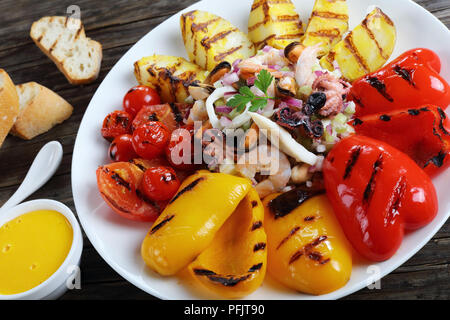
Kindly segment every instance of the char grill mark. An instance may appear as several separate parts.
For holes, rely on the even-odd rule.
[[[394,72],[400,76],[403,79],[408,82],[411,86],[416,87],[416,84],[413,82],[412,77],[415,71],[414,69],[409,70],[401,67],[398,65],[397,65],[393,67]]]
[[[381,153],[378,158],[373,165],[373,170],[371,176],[365,189],[363,195],[363,202],[367,204],[368,205],[369,204],[375,190],[376,184],[376,177],[378,173],[378,172],[382,170],[383,160],[383,153]]]
[[[150,233],[151,235],[153,234],[160,229],[166,224],[174,218],[174,215],[170,215],[165,218],[158,224],[151,229]]]
[[[252,231],[256,230],[262,227],[262,221],[258,221],[254,223],[253,224],[251,228],[251,232]]]
[[[275,219],[281,218],[285,216],[290,213],[304,202],[312,197],[323,193],[323,190],[316,189],[310,188],[306,188],[299,187],[283,194],[273,199],[269,203],[269,208]]]
[[[297,226],[293,228],[286,237],[282,239],[282,240],[279,244],[276,249],[278,250],[281,246],[289,240],[296,232],[300,230],[300,228],[301,227]]]
[[[188,185],[183,189],[179,191],[169,203],[170,204],[174,202],[176,200],[182,195],[187,192],[190,191],[195,188],[197,184],[201,181],[205,179],[206,178],[202,177],[195,180]]]
[[[253,252],[256,252],[260,250],[264,250],[266,247],[266,243],[260,242],[262,243],[258,243],[254,245]]]
[[[350,156],[350,158],[347,162],[343,178],[345,180],[349,177],[361,153],[361,147],[357,147],[357,148],[353,150]]]
[[[386,87],[384,83],[377,78],[375,77],[368,77],[367,79],[366,77],[366,81],[381,94],[384,98],[390,102],[393,102],[394,100],[386,91]]]
[[[401,201],[403,197],[406,190],[406,180],[404,176],[402,176],[396,185],[390,201],[391,205],[388,212],[386,217],[385,220],[387,224],[390,224],[393,220],[398,214],[398,210],[401,204]]]
[[[328,260],[328,261],[324,262],[322,254],[316,251],[312,250],[324,241],[327,240],[328,236],[322,235],[310,243],[306,245],[301,249],[295,252],[291,257],[289,261],[289,265],[296,261],[302,256],[304,255],[310,259],[318,262],[322,264],[328,262],[331,259],[325,259]]]

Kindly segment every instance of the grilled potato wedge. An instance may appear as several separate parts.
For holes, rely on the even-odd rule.
[[[134,70],[135,76],[139,84],[149,86],[157,90],[163,103],[176,102],[183,103],[189,95],[188,89],[189,85],[195,82],[203,82],[206,77],[206,71],[202,69],[198,66],[185,60],[184,58],[164,55],[152,55],[141,59],[134,64]]]
[[[256,54],[254,45],[246,35],[226,20],[218,16],[205,11],[195,10],[181,15],[180,22],[182,35],[187,52],[190,60],[206,70],[210,71],[223,60],[232,63],[238,59],[245,59]]]
[[[378,69],[388,60],[392,53],[396,42],[396,30],[394,24],[389,17],[378,8],[375,8],[363,21],[331,50],[329,54],[325,56],[320,60],[322,67],[333,70],[333,61],[336,61],[340,68],[344,77],[349,81],[353,81],[365,75]]]
[[[321,51],[319,52],[319,56],[324,56],[341,40],[343,35],[348,31],[348,8],[346,0],[328,1],[330,0],[316,0],[310,19],[308,23],[305,35],[302,42],[303,46],[312,46],[321,43]]]
[[[266,44],[279,49],[283,49],[292,42],[300,40],[304,33],[302,22],[297,12],[293,3],[289,0],[280,0],[276,1],[266,0],[254,0],[249,18],[248,29],[249,38],[254,42],[257,49],[262,49]]]

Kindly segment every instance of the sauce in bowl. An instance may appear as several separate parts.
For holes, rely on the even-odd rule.
[[[56,211],[50,210],[39,210],[26,213],[6,223],[0,227],[0,295],[11,295],[27,291],[37,286],[46,280],[57,271],[66,258],[71,248],[73,239],[73,230],[71,225],[64,215]]]

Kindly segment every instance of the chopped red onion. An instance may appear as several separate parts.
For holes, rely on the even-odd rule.
[[[234,61],[232,65],[233,70],[234,69],[237,68],[239,63],[242,62],[242,59],[238,59]]]
[[[286,98],[288,99],[284,99],[284,102],[288,105],[290,105],[298,108],[302,108],[303,104],[303,101],[298,99],[292,98]]]
[[[227,114],[231,112],[234,109],[225,105],[221,105],[223,106],[219,106],[215,107],[215,111],[219,113],[223,113]]]
[[[272,47],[267,45],[261,50],[265,53],[266,53],[272,50],[274,48]]]
[[[324,72],[319,70],[314,72],[317,77],[319,77],[327,73]]]
[[[228,73],[224,76],[222,80],[224,85],[227,86],[232,85],[234,83],[239,81],[239,77],[236,72],[231,72],[233,73]]]
[[[219,120],[220,124],[224,127],[226,127],[232,123],[232,121],[228,118],[224,116],[222,116]]]
[[[281,57],[285,57],[284,50],[285,49],[281,49],[279,50],[279,54]]]
[[[291,71],[282,71],[282,75],[285,77],[289,77],[293,78],[295,77],[295,73]]]
[[[247,79],[247,85],[251,86],[254,85],[255,81],[256,81],[256,77],[251,77]]]
[[[250,89],[252,93],[256,95],[257,96],[261,97],[265,96],[264,92],[263,92],[258,88],[256,86],[252,86]]]
[[[277,65],[269,65],[268,67],[271,69],[276,70],[280,70],[281,68],[281,66]]]
[[[332,135],[332,127],[330,123],[329,125],[327,125],[325,129],[326,129],[328,134],[331,135]]]

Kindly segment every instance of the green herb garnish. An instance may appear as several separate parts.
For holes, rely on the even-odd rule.
[[[254,84],[256,87],[264,93],[264,97],[257,96],[252,92],[248,86],[242,86],[239,90],[239,94],[234,95],[227,103],[227,106],[234,107],[238,112],[242,112],[245,108],[248,103],[251,103],[249,111],[254,112],[265,107],[269,99],[276,99],[273,97],[268,97],[267,91],[272,82],[274,78],[267,70],[263,69],[258,74]]]

